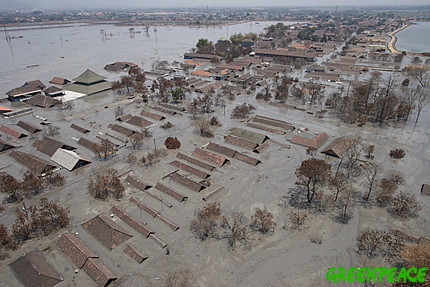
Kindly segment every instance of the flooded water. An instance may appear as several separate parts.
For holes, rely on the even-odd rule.
[[[415,52],[419,53],[424,52],[430,52],[430,22],[418,22],[416,25],[412,25],[396,34],[398,39],[395,45],[398,50],[402,51]]]
[[[158,59],[171,62],[175,60],[182,61],[184,53],[189,52],[190,48],[194,47],[199,38],[207,38],[214,42],[223,37],[227,38],[235,33],[263,32],[263,28],[277,22],[260,22],[259,24],[253,23],[244,23],[233,25],[204,28],[199,28],[168,26],[150,27],[148,34],[142,26],[86,25],[71,25],[46,29],[12,30],[7,32],[12,39],[9,46],[6,40],[6,34],[3,30],[0,42],[0,59],[3,64],[0,70],[0,92],[3,98],[5,92],[20,85],[29,80],[41,79],[46,85],[53,76],[64,77],[71,80],[88,68],[110,79],[118,77],[103,70],[104,65],[117,61],[129,61],[140,65],[146,70],[150,69],[153,62]],[[134,36],[130,34],[129,28],[134,28]]]

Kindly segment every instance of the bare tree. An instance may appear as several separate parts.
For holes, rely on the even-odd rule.
[[[296,172],[295,173],[298,179],[296,183],[298,185],[306,187],[307,193],[307,199],[308,203],[311,203],[313,198],[319,187],[325,184],[327,180],[331,177],[331,165],[327,163],[323,160],[312,158],[303,161],[300,166],[296,168]]]
[[[290,224],[290,228],[296,230],[301,230],[303,227],[305,223],[309,213],[307,210],[298,210],[300,209],[294,210],[294,209],[290,211],[289,216]]]
[[[252,105],[244,103],[245,104],[235,106],[231,114],[231,118],[236,119],[242,119],[248,117],[251,111],[255,110],[256,108]]]
[[[422,88],[418,94],[416,100],[417,117],[415,122],[417,123],[419,119],[421,113],[424,107],[428,105],[430,101],[430,94],[428,90],[429,89],[426,89]]]
[[[52,137],[60,134],[60,128],[52,125],[48,125],[47,129],[44,132],[44,136],[48,137]]]
[[[212,137],[214,136],[213,132],[210,129],[210,123],[207,119],[203,119],[198,122],[197,130],[200,136],[207,137]]]
[[[122,185],[118,176],[118,171],[115,169],[107,169],[109,170],[95,172],[89,179],[88,188],[89,192],[94,198],[101,199],[105,199],[112,195],[114,198],[118,199],[124,196],[124,191],[125,189],[123,185]]]
[[[350,185],[345,188],[344,189],[342,193],[340,198],[341,210],[342,210],[341,215],[341,220],[343,223],[347,223],[349,218],[350,218],[349,209],[353,204],[355,199],[356,199],[358,192]]]
[[[368,229],[361,231],[357,238],[357,246],[360,253],[367,255],[367,257],[372,258],[378,255],[378,253],[382,251],[382,248],[387,236],[386,232],[376,229]]]
[[[111,155],[116,153],[117,151],[116,147],[115,146],[112,142],[107,139],[102,139],[100,143],[100,144],[97,145],[95,152],[96,155],[101,158],[106,159]]]
[[[267,234],[265,233],[273,232],[276,226],[273,215],[272,213],[265,209],[263,209],[257,208],[252,216],[252,225],[254,228],[262,233]]]
[[[228,242],[230,247],[235,248],[238,242],[243,243],[246,247],[249,243],[249,235],[248,221],[246,217],[242,213],[238,212],[234,212],[229,216],[223,216],[221,228],[222,226],[227,232],[227,236]]]
[[[330,186],[335,188],[335,195],[333,201],[336,202],[340,193],[349,181],[347,176],[343,173],[340,172],[335,176],[331,178],[329,182]]]
[[[21,190],[22,192],[22,184],[17,180],[15,178],[8,174],[2,174],[4,175],[0,175],[0,192],[6,194],[6,196],[5,201],[10,202],[14,202],[21,201],[22,199]]]
[[[64,207],[57,201],[50,201],[46,198],[42,198],[38,205],[29,206],[25,211],[21,210],[16,210],[17,219],[12,227],[13,236],[20,241],[24,241],[33,237],[42,235],[46,236],[50,234],[54,231],[62,228],[68,225],[70,221],[70,213],[68,209]]]
[[[7,228],[4,224],[0,224],[0,250],[2,249],[13,250],[17,248],[17,243],[16,241],[12,236]]]
[[[22,192],[26,197],[30,197],[37,194],[42,193],[45,188],[45,184],[44,180],[40,178],[40,177],[30,170],[27,170],[24,174],[22,183],[21,184]]]
[[[372,163],[364,169],[365,179],[366,177],[368,188],[368,190],[365,196],[364,197],[365,200],[368,201],[370,197],[370,195],[374,186],[377,181],[377,177],[381,171],[382,169],[383,168],[379,165],[374,163]]]
[[[217,237],[219,227],[221,223],[221,211],[219,203],[214,203],[206,206],[196,211],[195,218],[191,222],[190,230],[191,230],[197,238],[204,239]]]
[[[393,216],[401,218],[407,218],[416,217],[421,209],[421,205],[416,199],[413,195],[403,192],[399,192],[393,199],[391,204],[388,210]]]
[[[134,133],[129,137],[129,141],[131,144],[133,149],[137,149],[141,147],[144,138],[143,134],[139,133]]]

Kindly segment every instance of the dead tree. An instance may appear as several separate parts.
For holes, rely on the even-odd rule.
[[[313,158],[306,160],[305,159],[297,169],[295,173],[298,179],[296,185],[302,186],[306,187],[307,195],[307,202],[311,203],[313,199],[315,194],[318,190],[319,187],[323,186],[326,182],[331,176],[331,165],[327,163],[323,160]]]
[[[347,223],[350,216],[348,208],[351,208],[357,195],[357,191],[351,186],[347,186],[342,193],[340,200],[341,208],[342,209],[341,216],[341,220],[343,223]]]
[[[191,222],[190,228],[196,237],[202,240],[209,238],[217,237],[218,233],[218,229],[221,223],[221,215],[222,215],[219,203],[214,203],[206,206],[196,211],[195,218]]]
[[[106,159],[111,155],[116,153],[117,151],[117,150],[114,144],[108,140],[106,139],[102,139],[100,143],[100,144],[97,145],[95,152],[96,155],[101,158]]]
[[[124,196],[124,192],[125,188],[121,183],[116,169],[107,169],[109,170],[95,172],[93,176],[91,176],[89,180],[88,187],[89,192],[94,198],[101,199],[105,199],[111,196],[118,199]]]
[[[265,209],[263,209],[257,208],[252,216],[252,227],[264,234],[268,233],[273,232],[276,226],[273,215],[272,213]]]
[[[365,178],[366,178],[368,187],[368,190],[365,196],[364,197],[365,201],[368,201],[370,197],[370,195],[374,186],[377,181],[377,177],[382,169],[380,165],[373,163],[369,164],[364,170]]]
[[[228,216],[223,216],[221,228],[222,226],[227,232],[226,236],[228,240],[228,243],[231,248],[236,248],[238,241],[248,247],[249,241],[249,231],[247,218],[243,214],[239,212],[235,212]]]

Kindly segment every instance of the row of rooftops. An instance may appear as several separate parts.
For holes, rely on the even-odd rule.
[[[50,83],[60,86],[64,86],[61,88],[54,86],[47,87],[44,83],[39,80],[35,80],[26,82],[20,87],[15,88],[7,92],[6,94],[11,101],[21,100],[25,100],[34,96],[39,95],[43,92],[46,96],[51,97],[61,96],[65,94],[64,90],[76,92],[87,95],[90,95],[111,89],[111,83],[105,80],[106,78],[88,69],[72,81],[75,81],[72,83],[68,80],[64,78],[55,77],[51,79]]]

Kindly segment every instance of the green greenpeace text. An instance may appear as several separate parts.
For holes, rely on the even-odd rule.
[[[394,267],[393,268],[381,267],[354,267],[347,269],[343,267],[331,267],[326,274],[326,279],[334,283],[345,282],[392,282],[390,283],[399,282],[414,282],[423,283],[425,280],[427,267],[418,268],[416,267],[398,269]]]

